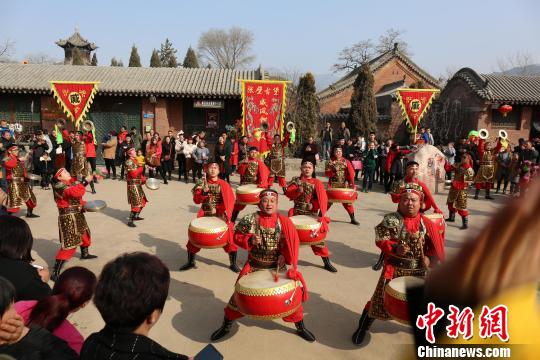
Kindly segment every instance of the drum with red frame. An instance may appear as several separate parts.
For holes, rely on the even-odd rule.
[[[353,203],[357,198],[357,190],[350,188],[334,188],[328,187],[326,191],[327,191],[328,201],[331,203]]]
[[[295,312],[301,304],[302,298],[302,292],[301,283],[287,278],[284,272],[280,272],[277,276],[272,270],[260,270],[248,274],[240,278],[237,282],[235,286],[234,300],[239,311],[243,314],[253,318],[270,320],[285,317]]]
[[[446,222],[445,222],[443,214],[439,214],[435,213],[433,214],[425,215],[423,216],[427,218],[434,223],[437,230],[441,235],[444,240],[445,238]]]
[[[202,217],[191,220],[188,229],[188,240],[194,245],[199,248],[218,248],[223,247],[227,244],[229,237],[228,225],[222,220],[216,217]]]
[[[254,184],[248,184],[239,186],[236,190],[236,201],[238,204],[249,205],[255,205],[259,203],[259,194],[263,189]]]
[[[293,223],[299,236],[301,246],[302,245],[314,245],[323,242],[327,234],[320,232],[321,227],[322,223],[318,221],[318,219],[311,216],[303,215],[296,215],[289,218]]]
[[[387,313],[394,319],[402,323],[408,324],[410,319],[407,301],[406,290],[410,287],[420,286],[424,283],[424,279],[422,278],[411,276],[404,276],[402,277],[394,278],[385,286],[384,301],[384,306]]]

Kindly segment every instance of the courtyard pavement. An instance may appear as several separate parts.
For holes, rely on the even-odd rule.
[[[234,325],[230,336],[214,344],[226,358],[289,359],[395,359],[404,348],[399,344],[409,344],[413,341],[410,328],[394,321],[373,323],[370,343],[360,349],[351,343],[351,335],[355,331],[361,310],[374,291],[379,274],[371,269],[380,252],[374,243],[374,226],[380,222],[384,214],[396,209],[389,196],[382,193],[378,184],[370,194],[361,193],[355,207],[360,226],[351,225],[347,214],[341,206],[333,206],[329,212],[332,221],[328,240],[333,262],[339,271],[334,274],[321,269],[322,262],[307,246],[301,249],[299,267],[305,277],[310,293],[310,300],[304,304],[306,326],[317,336],[317,343],[308,343],[295,335],[294,325],[280,321],[264,321],[242,318]],[[179,272],[177,268],[186,261],[187,228],[198,209],[192,202],[191,189],[193,185],[173,180],[156,191],[145,190],[150,202],[141,214],[145,219],[132,228],[126,226],[129,209],[126,194],[126,182],[104,180],[96,185],[97,194],[86,193],[85,200],[100,199],[107,201],[108,207],[100,213],[87,213],[86,217],[91,229],[93,242],[90,252],[97,255],[99,259],[80,261],[78,253],[66,266],[84,266],[99,274],[105,263],[124,252],[143,251],[157,255],[171,269],[171,283],[168,300],[161,318],[149,335],[171,351],[194,355],[208,343],[210,334],[221,325],[224,307],[232,293],[237,275],[228,269],[228,257],[222,249],[202,250],[197,257],[197,268],[186,272]],[[58,246],[57,212],[51,191],[43,191],[38,186],[35,190],[38,201],[36,212],[41,218],[28,220],[35,238],[34,245],[36,263],[52,266]],[[470,230],[460,231],[461,220],[449,225],[446,234],[446,250],[451,257],[465,240],[477,233],[507,197],[496,196],[495,201],[469,199],[471,213]],[[103,327],[103,322],[96,308],[91,304],[69,317],[85,337]],[[446,193],[435,195],[438,205],[445,210]],[[293,204],[281,196],[279,208],[285,212]],[[247,259],[245,251],[239,250],[239,266]],[[238,177],[232,176],[233,188],[238,184]],[[256,207],[248,207],[240,215],[253,211]],[[297,174],[289,170],[289,175]]]

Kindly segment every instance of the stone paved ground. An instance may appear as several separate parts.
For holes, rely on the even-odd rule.
[[[293,356],[297,359],[354,359],[365,358],[392,359],[403,349],[398,345],[412,342],[410,329],[396,322],[374,322],[370,344],[360,350],[352,345],[350,338],[356,327],[360,312],[374,290],[379,274],[370,268],[380,254],[374,243],[374,226],[381,220],[383,215],[395,209],[388,196],[381,193],[378,184],[374,193],[361,194],[355,205],[360,227],[350,225],[345,210],[339,206],[334,206],[329,213],[333,221],[328,239],[338,273],[333,274],[321,269],[321,260],[312,254],[310,248],[302,248],[300,266],[310,290],[310,299],[305,305],[305,324],[317,336],[317,342],[310,344],[294,335],[294,326],[280,321],[257,321],[243,318],[233,327],[232,336],[215,345],[228,358],[289,359]],[[132,229],[126,226],[129,209],[126,198],[126,182],[106,180],[96,186],[98,192],[95,196],[87,193],[85,200],[102,199],[107,201],[109,207],[99,213],[87,213],[94,243],[90,251],[100,256],[96,260],[80,261],[77,255],[67,266],[83,265],[98,274],[105,263],[121,253],[133,251],[146,251],[157,255],[170,267],[172,278],[168,300],[162,317],[151,333],[151,337],[172,351],[193,355],[209,342],[209,335],[221,324],[224,307],[232,293],[236,275],[227,269],[228,257],[222,250],[203,250],[198,257],[198,269],[179,273],[178,268],[186,259],[187,226],[197,211],[191,200],[191,186],[174,180],[157,191],[146,191],[150,202],[142,214],[145,219]],[[36,190],[39,205],[36,211],[42,217],[29,220],[35,239],[34,247],[38,263],[53,264],[58,245],[57,213],[50,191]],[[478,231],[505,199],[498,195],[495,201],[469,200],[472,212],[471,227],[467,232],[459,231],[460,222],[448,226],[446,243],[448,254],[454,253],[465,239]],[[101,328],[103,323],[95,307],[91,304],[70,317],[85,336]],[[435,195],[439,206],[443,207],[446,194]],[[279,208],[284,211],[292,204],[282,198]],[[245,252],[241,251],[238,263],[243,263],[246,257]],[[233,177],[234,185],[239,180]]]

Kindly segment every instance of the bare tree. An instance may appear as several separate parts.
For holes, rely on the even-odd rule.
[[[408,56],[412,55],[408,48],[408,43],[402,39],[402,35],[407,31],[403,30],[399,30],[391,28],[387,30],[384,34],[379,37],[379,41],[375,48],[376,52],[379,54],[389,51],[393,49],[395,44],[397,43],[399,51],[404,54]]]
[[[52,64],[56,63],[60,61],[43,52],[39,52],[41,53],[30,54],[25,57],[29,60],[27,61],[32,64]]]
[[[438,79],[439,85],[440,85],[442,89],[450,79],[454,76],[457,71],[458,70],[456,66],[452,65],[448,66],[447,66],[444,73],[440,75]]]
[[[12,55],[14,48],[15,43],[8,38],[1,43],[0,44],[0,59],[5,59]]]
[[[384,34],[379,37],[378,44],[374,45],[371,39],[363,40],[349,47],[347,47],[340,51],[337,63],[332,66],[334,72],[347,71],[351,71],[359,67],[373,59],[375,57],[393,49],[394,49],[394,44],[397,42],[399,51],[407,56],[411,55],[406,41],[402,39],[402,35],[406,32],[404,30],[388,29]]]
[[[254,61],[255,56],[251,54],[251,48],[254,40],[254,36],[252,32],[238,27],[231,27],[228,31],[223,29],[211,29],[201,34],[198,44],[199,58],[214,67],[228,69],[233,69],[245,67]]]
[[[339,54],[338,58],[338,62],[333,65],[334,72],[338,72],[348,70],[353,70],[361,66],[365,63],[371,60],[375,53],[375,48],[370,38],[366,40],[363,40],[349,47],[344,48]]]
[[[497,67],[500,72],[504,74],[523,75],[532,75],[532,66],[534,63],[534,59],[531,53],[527,51],[522,52],[518,51],[518,52],[509,55],[504,58],[497,58]]]

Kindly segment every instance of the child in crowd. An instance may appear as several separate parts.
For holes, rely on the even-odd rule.
[[[143,168],[143,175],[144,177],[145,169],[145,155],[144,157],[143,152],[140,148],[138,151],[137,149],[137,154],[136,158],[139,164],[139,166],[142,166]]]

